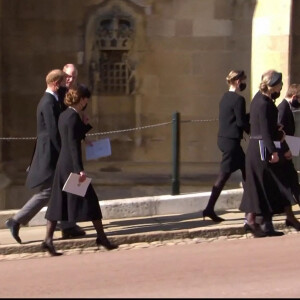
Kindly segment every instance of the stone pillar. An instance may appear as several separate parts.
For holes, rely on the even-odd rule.
[[[5,192],[6,187],[10,184],[10,180],[9,179],[5,174],[3,170],[3,164],[2,155],[3,143],[5,143],[5,141],[0,141],[0,210],[1,210],[5,209],[6,195],[6,190]],[[2,67],[2,52],[3,54],[2,47],[2,39],[0,34],[0,87],[0,136],[3,137],[3,120],[2,99],[2,90],[3,86],[2,73],[3,72]],[[2,1],[0,1],[0,21],[2,18]],[[0,33],[2,29],[2,22],[0,22]]]
[[[3,88],[2,73],[2,52],[3,54],[2,47],[2,35],[0,35],[0,136],[3,136],[3,123],[2,104],[2,92]],[[0,0],[0,32],[2,32],[2,1]],[[2,142],[0,145],[0,172],[2,169]],[[0,207],[1,209],[1,205],[0,203]]]
[[[295,136],[299,137],[300,135],[300,110],[297,110],[293,111],[293,112],[295,123]],[[300,171],[300,156],[293,156],[293,162],[297,171]]]
[[[289,83],[290,63],[290,30],[291,18],[292,0],[257,0],[253,17],[252,34],[252,55],[251,70],[252,96],[257,92],[262,73],[271,68],[283,73],[283,84],[282,95],[284,95],[287,89]],[[279,101],[283,100],[280,97]]]

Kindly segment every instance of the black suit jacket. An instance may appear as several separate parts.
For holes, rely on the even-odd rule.
[[[67,92],[68,92],[68,88],[63,86],[60,86],[57,92],[60,106],[61,107],[61,111],[64,111],[67,107],[64,103],[64,99]]]
[[[223,96],[219,104],[219,129],[218,136],[233,139],[242,139],[243,135],[243,132],[249,133],[250,129],[249,119],[249,115],[246,115],[246,103],[244,97],[236,93],[231,91],[227,91]]]
[[[278,123],[282,124],[284,126],[283,129],[287,135],[289,135],[294,136],[295,132],[295,123],[294,118],[290,105],[286,99],[283,99],[281,103],[278,106]]]
[[[58,118],[61,112],[61,109],[59,103],[52,94],[46,92],[41,99],[37,108],[37,138],[36,145],[26,181],[26,187],[33,188],[41,185],[51,177],[54,173],[61,145],[58,129]]]

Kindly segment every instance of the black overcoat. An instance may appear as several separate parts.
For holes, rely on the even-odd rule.
[[[73,194],[62,191],[63,186],[68,177],[71,172],[75,173],[79,173],[84,170],[82,158],[81,142],[85,137],[85,135],[92,127],[83,123],[78,113],[73,108],[68,108],[59,116],[58,127],[62,144],[53,181],[52,192],[45,218],[54,221],[77,221],[75,222],[96,220],[102,218],[102,216],[97,196],[91,183],[84,198]]]
[[[58,119],[61,111],[59,103],[52,94],[45,92],[38,105],[37,110],[37,138],[34,153],[27,177],[26,182],[26,186],[30,188],[34,188],[41,185],[54,175],[56,165],[60,149],[60,138],[58,130]]]
[[[246,180],[244,186],[244,191],[240,207],[240,210],[247,213],[251,212],[264,215],[271,215],[275,213],[282,213],[285,207],[290,205],[295,202],[290,192],[283,184],[277,174],[282,171],[281,156],[279,163],[271,164],[266,160],[264,162],[261,158],[259,144],[259,139],[262,139],[267,148],[268,153],[278,152],[282,153],[288,150],[288,146],[285,142],[281,144],[281,150],[276,149],[274,142],[280,140],[280,134],[277,121],[278,117],[278,111],[276,106],[271,99],[259,92],[254,97],[250,106],[250,115],[251,135],[246,154]]]

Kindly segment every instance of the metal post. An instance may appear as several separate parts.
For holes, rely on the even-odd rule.
[[[176,113],[173,113],[172,122],[172,195],[178,195],[180,192],[179,170],[180,154],[180,115],[178,112],[174,112]]]

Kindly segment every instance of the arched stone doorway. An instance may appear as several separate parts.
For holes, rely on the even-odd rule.
[[[88,67],[89,81],[93,91],[92,104],[92,113],[94,128],[102,132],[115,131],[134,128],[140,126],[140,101],[138,69],[139,63],[141,56],[145,49],[145,34],[142,24],[145,8],[138,5],[133,1],[128,2],[115,0],[105,1],[97,7],[89,17],[86,28],[85,41],[86,64]],[[112,152],[111,160],[132,160],[134,149],[140,142],[140,133],[136,131],[129,131],[115,134],[111,136]]]

